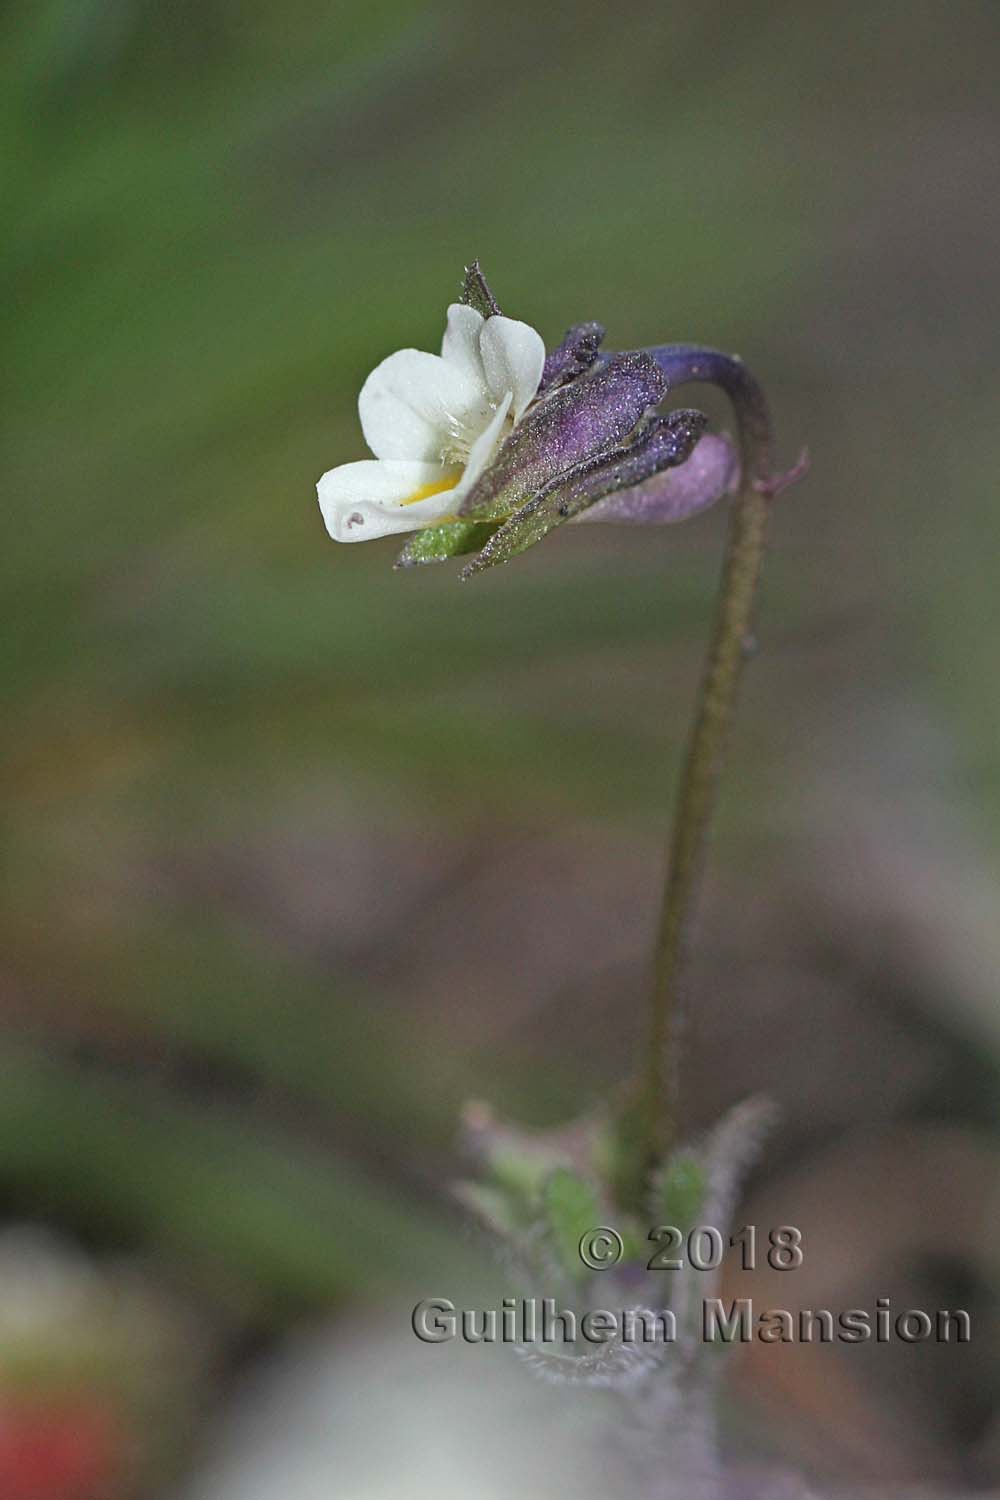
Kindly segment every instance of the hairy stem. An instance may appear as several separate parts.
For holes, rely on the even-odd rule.
[[[774,485],[770,471],[770,421],[762,390],[737,357],[693,346],[663,346],[650,350],[670,381],[671,389],[696,380],[720,386],[729,396],[738,422],[741,463],[740,488],[732,503],[728,539],[711,637],[681,771],[668,850],[668,864],[655,957],[649,1040],[634,1132],[638,1184],[669,1151],[677,1136],[679,1104],[678,1039],[683,1019],[683,990],[693,914],[698,895],[706,845],[743,666],[752,646],[752,618]]]

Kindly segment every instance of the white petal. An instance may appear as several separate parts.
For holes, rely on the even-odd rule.
[[[509,392],[501,402],[489,424],[472,445],[466,466],[455,492],[454,499],[458,503],[467,495],[478,478],[491,461],[504,435],[503,431],[512,399]]]
[[[513,415],[516,422],[538,390],[545,359],[545,346],[540,334],[526,323],[496,315],[485,321],[480,337],[480,348],[488,384],[495,400],[499,400],[508,392],[513,392]]]
[[[459,366],[430,353],[409,349],[390,354],[368,377],[359,395],[359,414],[366,441],[377,458],[439,462],[456,434],[471,426],[477,431],[488,421],[488,406],[482,384]]]
[[[474,378],[486,389],[486,380],[479,342],[484,320],[483,316],[472,307],[457,302],[449,306],[447,313],[447,324],[442,343],[441,355],[444,360],[463,370]]]
[[[369,540],[383,535],[419,529],[441,519],[453,511],[456,484],[461,476],[461,469],[433,463],[395,460],[365,460],[336,467],[323,475],[317,486],[320,507],[329,533],[336,541],[347,542]],[[413,499],[414,495],[431,486],[444,486],[424,499]]]

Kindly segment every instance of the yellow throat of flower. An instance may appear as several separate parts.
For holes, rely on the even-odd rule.
[[[455,488],[458,482],[453,478],[448,478],[418,488],[414,493],[400,503],[404,506],[410,506],[438,494]]]
[[[402,507],[410,506],[438,494],[455,489],[459,478],[451,477],[418,488],[414,493],[401,502]],[[457,516],[449,513],[434,520],[430,525],[439,525],[457,520]]]

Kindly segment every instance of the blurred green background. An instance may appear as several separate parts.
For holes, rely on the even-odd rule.
[[[464,263],[479,255],[503,308],[555,341],[572,321],[600,318],[613,348],[685,337],[739,351],[769,389],[784,458],[810,444],[813,471],[776,514],[760,623],[715,844],[696,976],[688,1093],[695,1127],[756,1086],[782,1097],[787,1121],[764,1177],[803,1171],[848,1136],[861,1154],[891,1126],[904,1157],[943,1121],[977,1143],[968,1160],[991,1162],[997,1105],[1000,803],[997,662],[997,107],[1000,19],[992,3],[579,4],[553,7],[241,0],[36,0],[4,7],[2,93],[5,284],[4,754],[0,1186],[8,1220],[42,1222],[98,1257],[129,1252],[225,1324],[223,1371],[253,1342],[471,1258],[444,1195],[459,1107],[471,1095],[541,1125],[596,1102],[627,1074],[636,1045],[671,790],[704,641],[725,519],[714,512],[674,531],[563,530],[511,567],[458,588],[453,567],[393,575],[393,542],[341,549],[326,538],[312,489],[322,470],[363,455],[355,397],[367,370],[395,347],[435,348]],[[868,1446],[852,1444],[822,1382],[771,1421],[828,1433],[817,1462],[853,1475],[997,1477],[993,1357],[980,1350],[976,1364],[888,1382],[897,1419],[935,1411],[934,1456],[913,1460],[880,1423]],[[942,1256],[991,1286],[987,1167],[958,1229],[938,1203]],[[923,1187],[903,1190],[903,1237],[927,1218]]]

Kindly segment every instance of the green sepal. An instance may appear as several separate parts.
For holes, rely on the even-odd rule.
[[[463,581],[486,569],[509,561],[543,540],[551,530],[570,518],[571,513],[568,508],[561,511],[558,494],[552,489],[533,498],[504,523],[496,526],[477,557],[462,570],[461,577]]]
[[[412,534],[394,564],[397,569],[439,562],[480,550],[496,532],[500,523],[461,520],[439,523]]]
[[[501,310],[492,293],[481,269],[477,258],[465,270],[461,296],[461,302],[472,307],[485,318],[501,315]]]

